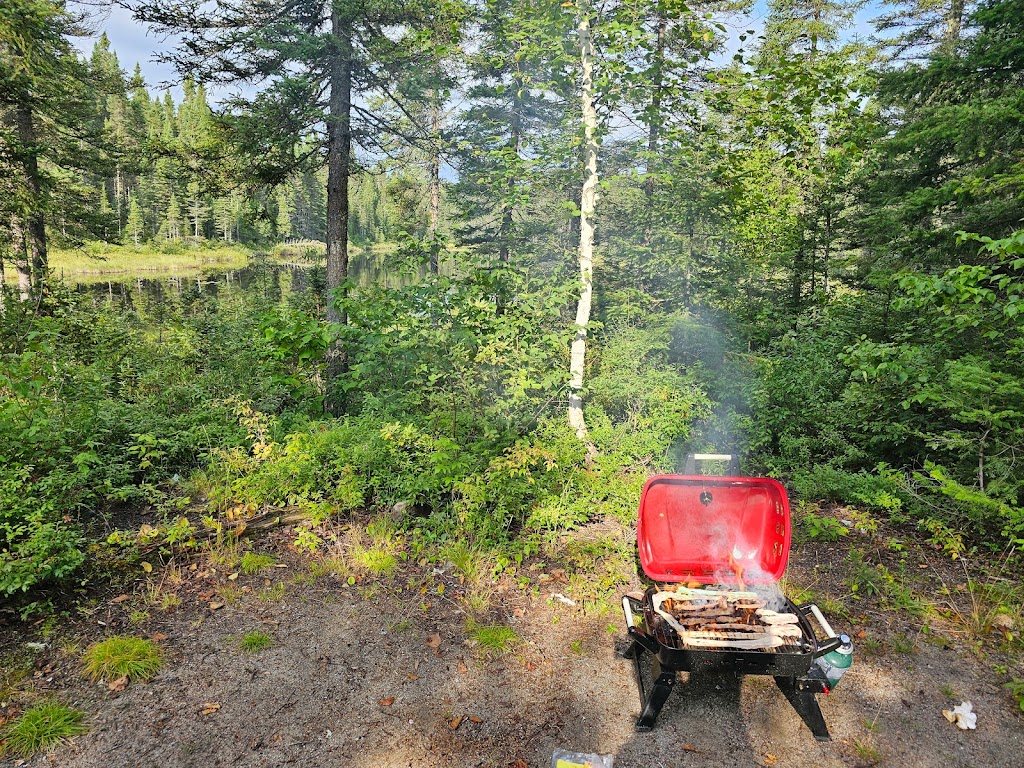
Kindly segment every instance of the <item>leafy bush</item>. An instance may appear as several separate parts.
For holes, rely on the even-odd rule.
[[[474,466],[467,453],[448,438],[430,436],[411,424],[383,423],[372,417],[362,416],[333,421],[312,423],[302,430],[286,435],[281,442],[255,443],[250,452],[239,449],[219,452],[208,474],[215,484],[210,497],[215,505],[223,508],[234,503],[265,505],[329,504],[340,514],[373,504],[386,508],[401,500],[435,507],[456,481]]]
[[[7,464],[0,455],[0,546],[0,594],[9,595],[17,591],[26,591],[37,583],[60,578],[74,571],[85,559],[81,534],[72,523],[64,503],[72,496],[68,487],[71,478],[49,475],[36,482],[32,479],[30,467]]]
[[[235,392],[277,405],[282,397],[267,373],[261,373],[253,342],[262,306],[185,292],[177,304],[169,300],[150,307],[142,294],[130,315],[112,306],[71,294],[55,283],[37,314],[19,302],[9,302],[0,318],[0,595],[27,590],[67,577],[84,562],[84,547],[97,521],[125,504],[163,504],[168,498],[167,480],[203,465],[214,446],[227,447],[242,443],[245,434],[226,398]]]

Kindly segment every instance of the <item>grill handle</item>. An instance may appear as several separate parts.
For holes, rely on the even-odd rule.
[[[842,638],[837,635],[816,604],[809,604],[799,607],[802,613],[809,618],[813,617],[828,639],[823,643],[819,645],[813,655],[814,659],[825,655],[840,647],[843,643]]]
[[[706,461],[723,461],[727,462],[727,474],[733,476],[737,476],[740,474],[739,467],[739,460],[737,456],[733,454],[708,454],[692,453],[687,455],[685,463],[684,473],[687,475],[693,475],[697,474],[697,464]]]
[[[631,639],[652,654],[657,654],[659,650],[658,643],[645,632],[636,626],[634,615],[634,607],[639,611],[642,607],[642,603],[634,598],[627,595],[622,598],[622,605],[627,627],[627,632]]]

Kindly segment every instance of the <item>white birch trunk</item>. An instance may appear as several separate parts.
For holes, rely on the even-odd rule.
[[[579,19],[578,32],[581,55],[581,108],[584,133],[583,155],[584,165],[584,180],[581,197],[579,261],[580,277],[580,293],[576,317],[576,333],[571,346],[568,419],[571,426],[581,441],[586,442],[591,450],[589,435],[584,417],[582,393],[584,377],[587,331],[590,317],[593,290],[592,281],[593,264],[594,218],[598,178],[597,171],[598,148],[596,141],[597,115],[593,100],[593,62],[594,56],[590,23],[590,0],[578,0]]]

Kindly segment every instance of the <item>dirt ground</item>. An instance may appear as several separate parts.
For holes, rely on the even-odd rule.
[[[334,573],[309,579],[309,559],[284,549],[285,536],[258,543],[275,549],[282,563],[261,575],[235,577],[200,562],[183,570],[182,606],[156,614],[137,633],[157,638],[166,656],[163,669],[148,683],[134,683],[119,692],[84,680],[77,665],[84,642],[127,629],[130,601],[109,595],[89,617],[65,627],[34,659],[34,674],[21,691],[22,698],[51,694],[88,712],[89,732],[47,755],[5,764],[85,768],[113,766],[343,766],[350,768],[469,766],[536,768],[549,765],[555,748],[613,755],[616,768],[675,766],[886,766],[931,768],[1020,766],[1024,760],[1024,720],[993,668],[993,657],[968,651],[951,635],[941,642],[926,641],[914,620],[892,612],[859,611],[837,622],[859,645],[853,666],[834,693],[818,699],[834,740],[818,743],[768,677],[686,677],[675,687],[653,732],[635,732],[639,703],[632,662],[621,658],[625,621],[612,607],[617,597],[583,608],[564,579],[496,582],[492,602],[520,638],[509,652],[490,659],[469,643],[454,568],[443,563],[407,564],[387,579],[354,583]],[[790,582],[814,586],[819,595],[837,590],[835,546],[798,546],[791,557]],[[978,715],[977,731],[961,731],[946,721],[941,710],[970,699]],[[258,653],[243,652],[237,639],[255,629],[271,635],[274,645]],[[32,639],[31,627],[1,629],[5,647]],[[449,585],[445,595],[423,590],[428,583]],[[913,648],[893,649],[895,637],[910,638]],[[642,586],[634,575],[622,589]],[[220,600],[228,586],[236,599]],[[82,638],[77,654],[69,638]]]

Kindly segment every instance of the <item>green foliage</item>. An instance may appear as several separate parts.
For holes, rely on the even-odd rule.
[[[73,572],[85,559],[81,535],[72,522],[63,503],[74,486],[64,478],[50,476],[34,483],[30,467],[0,464],[0,541],[3,545],[0,555],[0,593],[9,595],[17,591],[26,591],[37,583],[59,579]]]
[[[87,732],[87,727],[83,724],[84,713],[54,701],[43,701],[24,711],[21,715],[5,725],[0,733],[3,748],[0,754],[11,753],[25,759],[29,758],[39,752],[48,751],[60,745],[70,738]]]
[[[490,441],[513,430],[528,428],[546,402],[567,379],[563,358],[570,331],[560,318],[573,286],[559,274],[525,278],[513,270],[478,267],[470,262],[459,277],[433,276],[397,289],[374,287],[353,291],[344,304],[350,324],[340,330],[349,351],[350,373],[340,382],[354,407],[387,418],[413,413],[431,414],[425,430],[462,442]],[[414,268],[418,251],[410,247],[396,255],[398,270]],[[515,296],[499,309],[494,296]]]
[[[276,561],[274,557],[268,554],[263,554],[247,551],[242,556],[239,565],[242,572],[248,575],[254,575],[272,566]]]
[[[295,402],[311,410],[315,409],[322,401],[324,384],[323,373],[325,354],[330,342],[330,337],[324,324],[297,308],[278,306],[262,318],[260,326],[265,344],[265,354],[273,369],[272,382],[286,388]]]
[[[808,538],[815,540],[835,542],[843,536],[848,535],[849,531],[842,523],[831,516],[825,515],[819,515],[809,510],[805,510],[800,514],[799,521]]]
[[[38,315],[16,301],[0,317],[0,490],[0,595],[26,590],[66,578],[84,562],[87,535],[112,510],[124,504],[166,505],[169,512],[175,510],[166,481],[204,464],[213,446],[231,447],[245,438],[225,397],[233,391],[277,403],[275,385],[260,370],[252,346],[257,321],[250,300],[228,295],[213,306],[203,297],[184,294],[180,305],[167,302],[150,308],[142,295],[132,315],[71,295],[54,284]]]
[[[1024,679],[1014,678],[1006,683],[1004,687],[1008,690],[1022,712],[1024,712]]]
[[[352,547],[350,554],[353,565],[358,571],[377,577],[384,577],[389,576],[398,568],[399,560],[396,554],[388,548],[380,546],[372,546],[366,547],[359,545]]]
[[[110,682],[126,677],[131,681],[150,679],[162,667],[162,655],[159,648],[154,642],[142,638],[123,636],[114,636],[89,646],[83,657],[83,668],[86,675],[94,681],[103,680]]]

